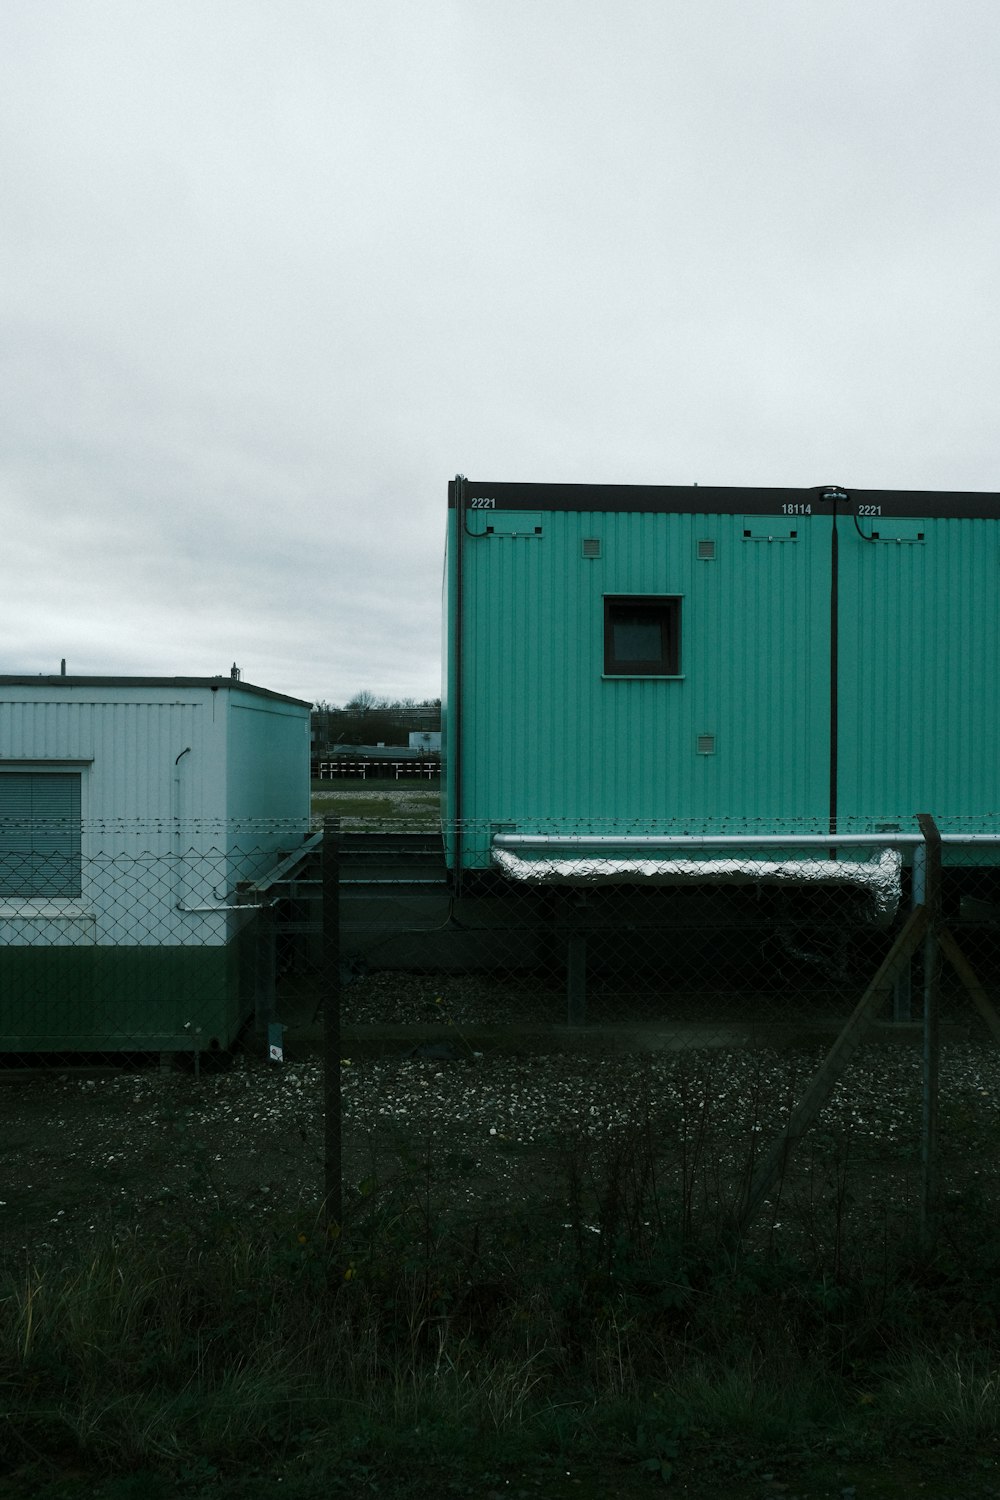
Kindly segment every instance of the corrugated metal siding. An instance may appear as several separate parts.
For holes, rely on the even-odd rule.
[[[926,811],[943,823],[955,818],[994,819],[1000,811],[998,792],[1000,736],[1000,539],[995,522],[968,517],[919,520],[905,530],[923,530],[925,542],[865,542],[841,520],[842,631],[841,646],[840,800],[842,812],[887,818]]]
[[[502,821],[576,820],[587,829],[609,820],[646,822],[679,818],[708,823],[825,816],[828,790],[829,624],[829,522],[824,516],[801,522],[796,541],[744,541],[742,517],[615,512],[547,512],[540,539],[466,539],[462,713],[464,817]],[[618,593],[682,595],[682,680],[614,679],[603,676],[603,596]],[[715,539],[716,561],[698,560],[697,541]],[[697,754],[698,735],[716,735],[716,754]],[[600,559],[582,556],[583,538],[600,539]],[[500,529],[508,519],[498,512],[489,518]]]
[[[464,541],[465,617],[461,703],[463,817],[519,824],[575,821],[583,832],[611,821],[683,820],[693,826],[777,826],[797,818],[825,828],[830,794],[830,628],[832,525],[829,513],[792,517],[543,511],[540,540],[503,536],[523,525],[523,513],[493,513],[494,538]],[[928,810],[944,825],[1000,826],[1000,547],[996,520],[976,517],[862,519],[837,517],[839,582],[837,807],[840,826],[907,821]],[[605,679],[603,675],[603,596],[608,593],[678,594],[683,597],[681,681]],[[698,542],[714,542],[715,561],[699,561]],[[698,754],[698,736],[714,736],[714,753]],[[583,556],[584,537],[600,543],[599,557]],[[452,661],[448,693],[457,694]],[[866,542],[858,528],[884,538]]]
[[[175,757],[186,748],[204,757],[209,730],[204,707],[193,700],[170,703],[82,700],[77,695],[67,700],[5,701],[0,705],[0,760],[59,760],[92,762],[93,770],[84,772],[84,820],[168,819],[173,813],[172,801]],[[219,817],[224,810],[211,778],[190,777],[184,815],[192,818]]]
[[[232,819],[270,819],[300,821],[304,833],[308,825],[310,810],[309,753],[309,712],[301,706],[235,692],[229,693],[227,816]]]
[[[830,598],[829,526],[825,517],[796,519],[795,537],[772,542],[745,537],[739,517],[732,521],[717,565],[720,574],[711,601],[696,600],[691,612],[702,625],[695,675],[708,730],[713,709],[718,720],[717,800],[729,820],[773,826],[789,819],[811,820],[823,827],[829,802]],[[696,813],[710,817],[712,808],[703,802]]]
[[[308,708],[236,690],[192,690],[169,702],[156,689],[123,689],[120,696],[87,697],[77,689],[60,698],[58,689],[42,689],[37,697],[27,688],[18,688],[0,703],[0,760],[73,760],[93,763],[84,778],[84,819],[161,820],[179,816],[186,821],[222,820],[298,820],[306,829],[309,813]]]

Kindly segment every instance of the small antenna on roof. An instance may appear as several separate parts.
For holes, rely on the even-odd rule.
[[[234,662],[232,665],[230,675],[232,680],[240,680],[242,675],[242,669]]]
[[[64,677],[66,676],[66,660],[64,657],[61,661],[61,670],[60,675]]]

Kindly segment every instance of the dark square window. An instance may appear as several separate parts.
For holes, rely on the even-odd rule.
[[[677,676],[680,672],[680,598],[676,596],[605,596],[605,636],[604,671],[606,675]]]

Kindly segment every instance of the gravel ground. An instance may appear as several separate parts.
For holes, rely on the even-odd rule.
[[[521,977],[509,973],[500,981],[488,974],[433,975],[381,972],[357,975],[345,964],[341,1005],[344,1026],[418,1025],[463,1028],[506,1026],[513,1021],[565,1025],[567,1005],[564,975],[554,972],[548,987],[533,972]],[[690,1021],[703,1030],[715,1019],[723,1026],[733,1021],[784,1022],[823,1015],[840,1024],[847,1019],[858,995],[814,986],[810,991],[755,991],[749,1000],[745,988],[716,989],[652,988],[645,992],[623,979],[612,985],[591,978],[587,994],[587,1020],[604,1024]],[[311,1010],[299,1000],[290,999],[288,1010],[312,1016],[319,1001],[315,979],[300,984],[300,996],[314,996]]]
[[[724,1198],[754,1142],[764,1148],[777,1132],[820,1060],[821,1052],[707,1051],[586,1056],[456,1056],[446,1047],[437,1055],[344,1059],[343,1074],[345,1180],[349,1185],[411,1173],[440,1187],[442,1203],[482,1213],[539,1200],[558,1209],[568,1160],[574,1156],[597,1183],[626,1126],[648,1123],[664,1192],[687,1182],[710,1213],[710,1197]],[[226,1073],[162,1075],[152,1070],[26,1075],[0,1089],[0,1121],[5,1142],[0,1232],[8,1249],[36,1251],[71,1234],[89,1234],[110,1220],[166,1228],[220,1213],[232,1222],[278,1220],[316,1205],[322,1179],[323,1124],[321,1067],[317,1059],[275,1066],[247,1059]],[[921,1063],[916,1049],[871,1046],[857,1056],[795,1160],[781,1196],[769,1204],[760,1222],[769,1235],[796,1244],[811,1232],[807,1219],[837,1196],[866,1234],[894,1212],[912,1213],[920,1158]],[[946,1193],[953,1198],[997,1192],[997,1141],[1000,1134],[1000,1055],[995,1048],[966,1043],[942,1050],[940,1116]]]

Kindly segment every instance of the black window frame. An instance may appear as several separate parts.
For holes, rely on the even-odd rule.
[[[604,596],[604,675],[634,677],[677,677],[681,675],[681,595],[653,595],[617,594]],[[620,622],[625,609],[636,615],[648,614],[656,617],[661,627],[661,653],[656,659],[630,659],[617,657],[615,653],[615,626]]]

